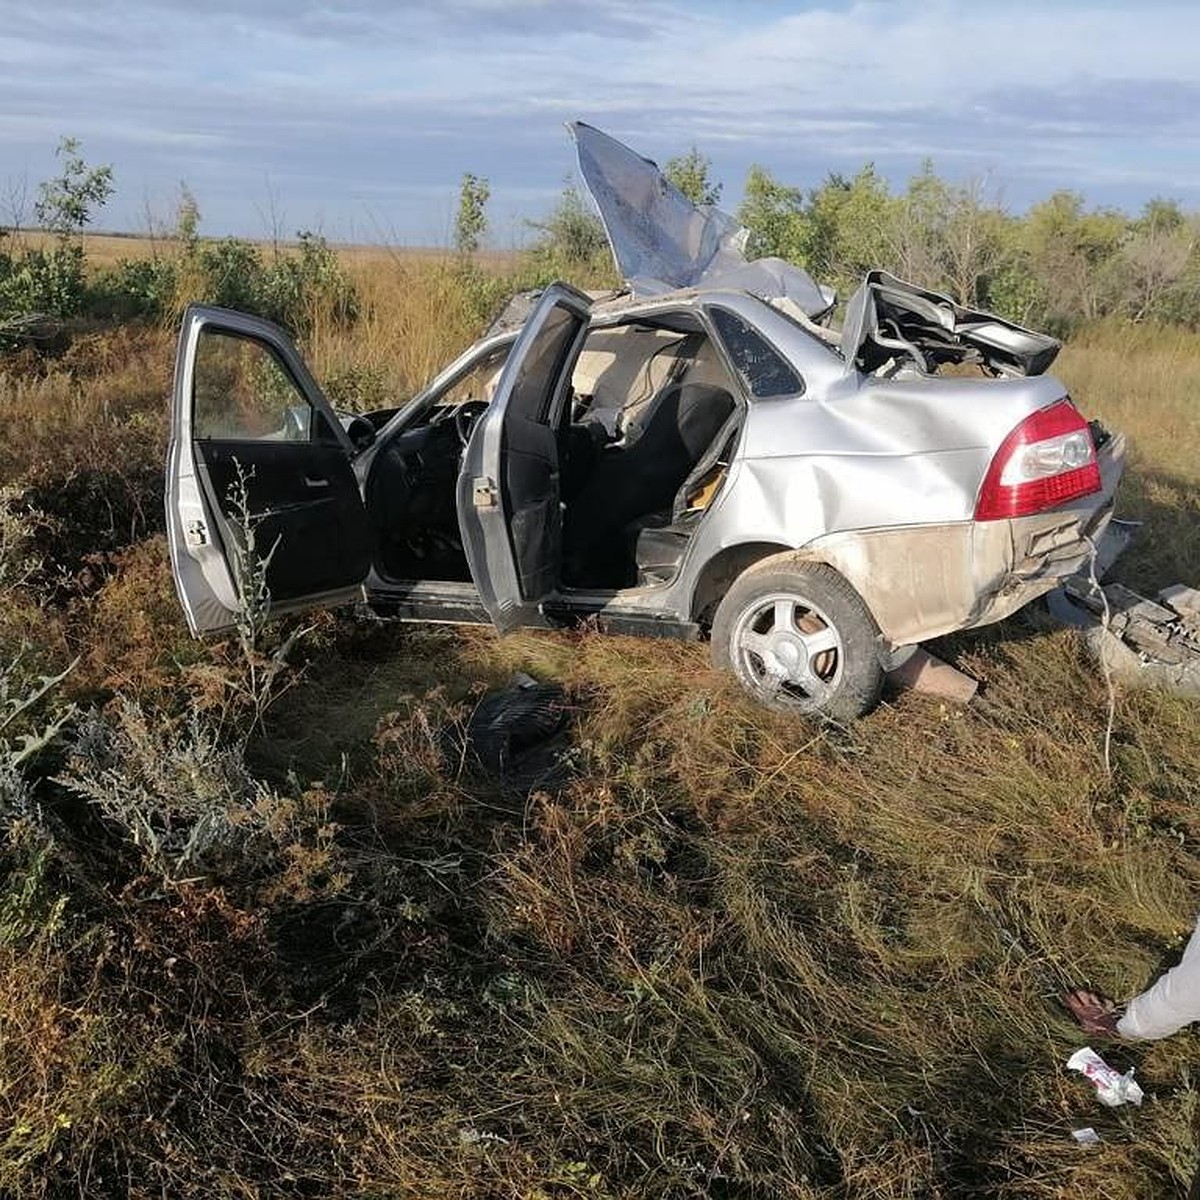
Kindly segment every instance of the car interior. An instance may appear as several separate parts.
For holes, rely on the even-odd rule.
[[[570,589],[615,589],[666,584],[677,572],[689,539],[722,484],[741,419],[730,372],[695,315],[676,313],[590,330],[574,369],[568,406],[557,434],[561,500],[564,505],[561,584]],[[381,446],[368,478],[366,499],[377,529],[379,573],[392,580],[470,581],[456,514],[456,486],[461,456],[476,420],[487,406],[509,350],[503,345],[434,399],[418,420]]]

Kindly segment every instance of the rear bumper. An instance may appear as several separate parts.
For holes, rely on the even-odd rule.
[[[1092,547],[1111,520],[1115,493],[1124,469],[1125,441],[1117,434],[1100,451],[1102,491],[1045,513],[1010,520],[896,527],[831,535],[804,547],[803,556],[832,565],[851,582],[869,607],[887,642],[896,647],[999,621],[1058,586],[1088,561]]]

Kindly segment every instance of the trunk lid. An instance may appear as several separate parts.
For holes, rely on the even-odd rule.
[[[1030,330],[991,313],[966,308],[949,297],[903,281],[883,271],[871,271],[848,302],[840,346],[849,370],[857,369],[869,374],[893,359],[907,357],[923,371],[931,372],[948,363],[977,362],[998,373],[1010,376],[1038,376],[1050,368],[1062,344],[1051,336]]]

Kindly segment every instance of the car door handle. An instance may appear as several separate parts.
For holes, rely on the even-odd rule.
[[[318,477],[314,478],[306,475],[303,481],[306,487],[312,489],[326,488],[330,486],[330,481],[326,478]]]

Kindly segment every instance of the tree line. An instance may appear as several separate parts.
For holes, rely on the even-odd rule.
[[[1021,214],[1010,213],[979,178],[956,184],[941,178],[928,160],[903,188],[895,191],[870,163],[853,176],[831,174],[818,186],[807,189],[781,181],[762,165],[750,167],[736,216],[749,233],[748,256],[777,256],[799,265],[846,297],[870,269],[884,269],[916,284],[948,294],[964,305],[992,310],[1020,322],[1061,334],[1103,317],[1200,326],[1200,213],[1185,211],[1175,199],[1153,198],[1134,216],[1112,207],[1091,207],[1079,191],[1059,190]],[[711,161],[695,148],[665,164],[664,173],[693,203],[716,205],[724,189],[711,179]]]
[[[880,268],[974,306],[1062,335],[1100,317],[1200,327],[1200,213],[1186,211],[1176,200],[1154,197],[1136,214],[1090,205],[1080,191],[1058,190],[1021,214],[1011,213],[979,179],[958,183],[942,179],[929,162],[897,190],[869,163],[851,177],[834,173],[810,189],[782,181],[760,164],[750,167],[735,215],[747,230],[750,257],[777,256],[797,264],[846,297],[869,269]],[[267,254],[243,239],[204,239],[198,235],[199,209],[188,189],[182,187],[170,254],[125,260],[100,272],[87,272],[81,234],[114,190],[112,167],[88,165],[77,140],[64,138],[58,148],[60,175],[40,185],[34,215],[48,238],[31,246],[0,226],[0,340],[7,322],[33,312],[55,316],[170,317],[184,296],[262,312],[294,328],[304,325],[314,297],[345,320],[354,317],[354,292],[323,237],[299,233],[298,249]],[[593,281],[611,272],[603,229],[583,190],[570,183],[546,217],[529,223],[535,235],[521,279],[543,281],[558,275]],[[462,178],[452,239],[464,264],[486,243],[490,186],[486,178],[466,173]],[[694,203],[716,206],[725,188],[712,178],[712,161],[695,147],[665,163],[664,172]]]
[[[1008,212],[978,179],[957,185],[940,178],[929,162],[897,192],[869,164],[850,179],[833,173],[818,187],[807,190],[778,182],[764,167],[751,167],[738,217],[750,231],[750,249],[754,255],[773,254],[797,263],[844,294],[871,268],[884,268],[912,282],[947,293],[964,305],[992,310],[1020,322],[1061,333],[1105,316],[1188,325],[1200,325],[1200,214],[1185,212],[1174,199],[1153,198],[1134,216],[1110,207],[1090,207],[1081,192],[1060,189],[1019,215]]]

